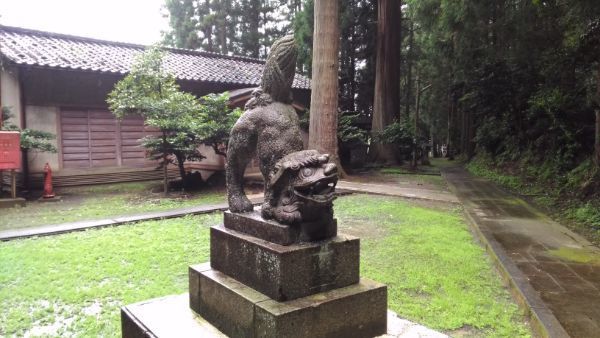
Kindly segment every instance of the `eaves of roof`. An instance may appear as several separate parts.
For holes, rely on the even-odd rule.
[[[0,53],[2,57],[17,65],[70,70],[88,71],[101,73],[126,74],[130,69],[137,56],[148,47],[142,45],[102,40],[0,25]],[[164,62],[165,69],[180,80],[254,86],[259,86],[265,61],[241,56],[232,56],[215,53],[173,48],[164,48],[167,52]],[[299,89],[310,89],[310,79],[297,73],[292,87]]]

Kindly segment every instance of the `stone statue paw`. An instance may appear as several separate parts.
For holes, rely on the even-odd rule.
[[[228,199],[230,211],[233,212],[248,212],[253,211],[254,206],[253,205],[251,201],[244,195],[230,195]]]
[[[302,215],[299,209],[299,204],[297,203],[285,205],[273,206],[269,203],[265,202],[262,207],[261,212],[263,219],[273,219],[283,224],[296,224],[302,222]]]

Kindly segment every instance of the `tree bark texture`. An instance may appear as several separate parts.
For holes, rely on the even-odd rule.
[[[596,108],[595,115],[595,153],[594,160],[597,166],[600,167],[600,108]],[[600,103],[600,65],[598,65],[597,74],[597,94],[598,106]]]
[[[329,154],[341,170],[338,154],[337,135],[338,113],[338,70],[339,34],[338,11],[338,0],[316,0],[314,4],[314,22],[311,95],[309,135],[309,148],[318,150],[319,152]]]
[[[378,0],[377,46],[376,57],[375,85],[372,124],[372,132],[376,133],[382,131],[390,124],[400,117],[400,76],[401,38],[400,34],[401,24],[401,0]],[[392,145],[374,144],[371,148],[371,157],[378,162],[395,162],[395,158]]]
[[[169,184],[168,179],[168,158],[167,154],[163,150],[163,192],[165,196],[168,195],[168,188]],[[163,131],[162,135],[163,147],[164,148],[167,142],[166,141],[166,135]]]
[[[406,94],[405,103],[405,115],[407,118],[410,114],[411,98],[412,86],[413,82],[412,77],[412,66],[414,47],[414,22],[411,21],[411,24],[409,30],[409,48],[406,61],[407,65],[406,71],[407,71],[405,88],[405,96]]]

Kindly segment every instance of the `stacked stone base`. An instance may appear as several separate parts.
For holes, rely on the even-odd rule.
[[[385,285],[359,277],[359,238],[334,234],[331,238],[319,241],[284,245],[265,240],[272,235],[250,215],[244,220],[245,214],[225,216],[225,226],[211,227],[211,262],[189,267],[189,306],[200,318],[229,337],[373,337],[385,334],[387,327],[387,289]],[[159,336],[147,329],[148,325],[140,321],[139,317],[125,307],[122,312],[123,337]],[[287,229],[277,229],[279,238],[290,238],[285,233]],[[239,227],[239,222],[249,223],[251,227]],[[234,230],[248,229],[248,234]]]
[[[387,291],[385,285],[362,278],[358,283],[348,286],[284,302],[279,302],[259,292],[212,268],[207,264],[190,267],[190,305],[193,310],[229,337],[373,337],[385,333],[387,325]]]

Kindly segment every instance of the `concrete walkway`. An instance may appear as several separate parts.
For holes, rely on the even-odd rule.
[[[0,231],[0,241],[5,241],[29,237],[53,235],[75,231],[86,230],[84,229],[119,225],[128,223],[182,217],[188,215],[196,215],[210,213],[217,211],[223,211],[228,209],[228,203],[214,204],[174,209],[164,211],[152,212],[128,216],[117,216],[109,219],[91,220],[52,225],[44,225],[35,227],[23,228]],[[256,205],[261,204],[263,200],[262,194],[249,196],[250,200]]]
[[[421,199],[439,202],[459,203],[459,200],[452,194],[447,192],[435,190],[406,188],[394,184],[368,183],[363,183],[340,180],[337,185],[336,188],[353,192],[365,193],[400,197],[416,199]]]
[[[442,173],[450,186],[464,206],[468,218],[511,286],[512,291],[529,313],[533,328],[540,336],[559,337],[600,337],[600,250],[582,237],[550,219],[541,212],[521,199],[502,190],[487,180],[472,177],[465,169],[457,168],[444,168]]]
[[[61,224],[43,225],[34,227],[6,230],[0,231],[0,241],[5,241],[29,237],[53,235],[92,228],[112,226],[135,222],[173,218],[188,215],[204,214],[219,211],[223,211],[228,209],[227,203],[207,205],[175,209],[164,211],[152,212],[128,216],[117,216],[106,219],[80,221]],[[349,182],[350,181],[340,181],[337,186],[339,195],[342,195],[354,192],[365,193],[421,199],[443,202],[458,203],[458,199],[450,193],[424,189],[416,189],[404,188],[392,185]],[[262,194],[248,196],[255,205],[261,204],[263,199]]]

